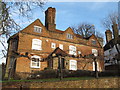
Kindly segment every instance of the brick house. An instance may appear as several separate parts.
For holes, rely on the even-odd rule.
[[[112,71],[118,70],[119,71],[120,57],[120,38],[118,26],[117,24],[113,24],[112,27],[113,32],[112,34],[111,30],[106,30],[105,35],[106,33],[106,45],[104,47],[104,57],[105,65],[104,63],[105,67],[105,70],[114,70]],[[112,37],[113,34],[114,37]]]
[[[94,63],[92,59],[93,58],[84,58],[91,54],[95,54],[94,53],[98,54],[99,58],[97,59],[98,69],[100,71],[102,71],[104,69],[103,53],[103,49],[95,35],[91,35],[91,36],[87,38],[83,38],[83,37],[79,35],[74,33],[72,29],[70,27],[63,31],[61,30],[56,29],[55,19],[55,15],[56,11],[55,8],[49,7],[45,12],[45,27],[38,18],[37,20],[36,20],[28,26],[19,32],[9,38],[8,43],[8,56],[6,60],[6,73],[5,77],[8,77],[11,73],[15,75],[16,74],[20,75],[22,77],[24,73],[26,75],[35,71],[45,70],[43,69],[47,68],[57,69],[59,68],[59,64],[58,57],[55,57],[56,55],[61,54],[62,56],[62,67],[63,69],[74,70],[89,70],[93,71],[94,69]],[[12,67],[12,71],[10,74],[10,70]]]

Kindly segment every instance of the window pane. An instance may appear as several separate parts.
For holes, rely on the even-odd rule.
[[[61,44],[59,44],[59,48],[63,50],[63,45]]]
[[[40,26],[34,26],[34,32],[41,33],[42,29]]]
[[[51,48],[56,48],[56,44],[55,43],[51,43]]]
[[[69,47],[69,54],[76,55],[76,47],[71,45]]]
[[[34,68],[40,68],[40,57],[38,56],[32,56],[31,59],[32,57],[31,63],[31,67]]]
[[[32,49],[39,50],[41,50],[42,41],[38,39],[33,39],[32,42]]]
[[[77,61],[75,60],[70,60],[70,70],[77,70]]]

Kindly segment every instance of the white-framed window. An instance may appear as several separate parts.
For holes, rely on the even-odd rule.
[[[78,51],[78,55],[82,54],[81,53],[81,51]]]
[[[59,48],[63,50],[63,44],[59,44]]]
[[[98,51],[96,49],[92,49],[92,55],[93,53],[95,57],[96,56],[98,55]]]
[[[32,56],[31,58],[31,62],[30,67],[33,68],[40,68],[40,62],[41,58],[40,57],[35,55],[36,56]]]
[[[92,39],[92,41],[91,39],[92,45],[96,45],[97,44],[96,40]]]
[[[41,33],[42,31],[42,27],[38,26],[34,26],[34,32]]]
[[[73,35],[72,35],[68,33],[67,34],[67,39],[73,39]]]
[[[97,71],[100,71],[99,67],[99,63],[97,61]],[[95,62],[93,62],[93,71],[95,71]]]
[[[70,60],[70,64],[69,69],[72,70],[77,70],[77,61],[75,60]]]
[[[32,39],[32,49],[35,50],[42,50],[42,41],[38,39]]]
[[[76,47],[72,45],[70,45],[69,48],[69,54],[74,55],[76,55]]]
[[[51,48],[55,48],[54,49],[56,48],[56,43],[51,43]]]

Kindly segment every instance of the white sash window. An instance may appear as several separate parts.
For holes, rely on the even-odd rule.
[[[39,56],[32,56],[31,59],[31,68],[40,68],[40,60],[41,60]]]
[[[63,50],[63,44],[59,44],[59,48]]]
[[[75,60],[70,60],[70,65],[69,69],[72,70],[77,70],[77,61]]]
[[[55,48],[54,49],[56,48],[56,43],[51,43],[51,48]]]
[[[34,32],[41,33],[42,31],[42,27],[38,26],[34,26]]]
[[[74,55],[76,55],[76,47],[71,45],[69,47],[69,54]]]
[[[95,57],[96,56],[98,55],[98,51],[96,49],[92,49],[92,55],[93,53]]]
[[[42,41],[38,39],[32,39],[32,49],[35,50],[42,50]]]

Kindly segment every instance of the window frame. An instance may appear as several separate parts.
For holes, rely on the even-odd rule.
[[[32,39],[32,50],[42,50],[42,40],[38,39]]]
[[[63,44],[59,44],[59,48],[63,50]]]
[[[92,54],[94,54],[94,56],[98,56],[98,50],[96,49],[92,49]],[[97,53],[96,54],[96,52],[97,52]]]
[[[34,25],[34,32],[39,33],[43,32],[42,31],[42,27]]]
[[[72,55],[77,55],[76,50],[77,52],[77,50],[76,46],[70,45],[69,46],[69,54]]]
[[[56,43],[51,43],[51,48],[55,49],[56,47]]]
[[[81,53],[81,51],[78,51],[78,55],[82,54]]]
[[[77,60],[70,60],[69,69],[70,70],[77,70]],[[72,67],[75,66],[75,68]],[[73,63],[74,61],[74,65]],[[73,65],[72,66],[72,64],[73,64]]]
[[[93,39],[91,41],[92,45],[97,45],[97,41]]]
[[[67,33],[67,39],[73,39],[73,35],[69,33]]]
[[[35,56],[31,56],[31,62],[30,67],[33,68],[40,68],[41,64],[40,62],[41,58],[39,56],[33,55]],[[38,63],[39,65],[38,67],[37,65],[35,66],[31,65],[33,64],[32,58],[39,59],[39,61],[37,62],[33,62],[36,64]]]

